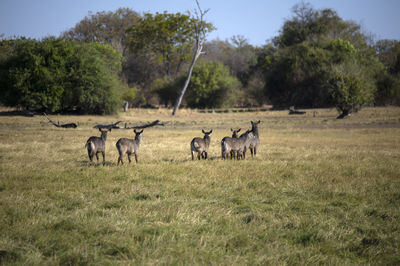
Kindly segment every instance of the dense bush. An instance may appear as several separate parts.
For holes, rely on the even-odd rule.
[[[202,61],[194,69],[188,89],[188,93],[186,97],[186,101],[189,107],[208,108],[214,108],[226,106],[232,106],[235,102],[235,96],[238,90],[237,89],[239,85],[237,78],[230,75],[229,68],[218,62],[208,62]]]
[[[121,56],[109,46],[92,43],[82,44],[57,38],[49,38],[39,41],[22,38],[2,44],[7,45],[8,56],[1,57],[0,70],[1,102],[6,105],[17,106],[32,110],[44,110],[49,112],[68,111],[76,111],[82,113],[92,113],[96,114],[113,113],[120,102],[118,74],[121,70]]]

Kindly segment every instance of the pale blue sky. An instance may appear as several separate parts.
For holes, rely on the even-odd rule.
[[[0,0],[0,34],[4,34],[4,37],[22,36],[39,39],[50,35],[57,36],[62,32],[72,27],[87,15],[89,11],[95,12],[102,11],[114,11],[120,7],[127,7],[140,13],[145,12],[153,13],[166,11],[174,13],[178,12],[193,11],[196,7],[195,0],[70,0],[66,1],[52,0]],[[292,15],[291,9],[300,0],[232,0],[228,1],[216,0],[199,0],[201,7],[210,10],[206,17],[207,21],[212,22],[218,29],[208,36],[208,41],[217,38],[224,40],[236,35],[243,35],[251,44],[259,46],[265,44],[267,40],[277,35],[285,19]],[[310,3],[315,9],[332,8],[338,12],[339,16],[346,20],[352,20],[362,25],[365,31],[374,34],[376,39],[395,39],[400,40],[400,0],[311,0],[306,2]]]

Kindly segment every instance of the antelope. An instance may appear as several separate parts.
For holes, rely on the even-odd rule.
[[[260,121],[256,122],[251,121],[252,126],[250,139],[250,143],[249,147],[252,157],[254,156],[252,155],[256,156],[257,148],[259,144],[258,123],[259,125]]]
[[[93,161],[93,156],[95,155],[97,159],[98,162],[99,160],[98,153],[102,152],[103,160],[103,165],[105,165],[105,151],[106,145],[105,145],[107,137],[108,132],[111,131],[111,128],[106,130],[102,130],[100,127],[99,130],[101,133],[101,137],[91,136],[87,141],[85,145],[87,149],[89,158],[92,163]]]
[[[229,137],[224,137],[221,142],[223,142],[229,139],[233,138],[237,138],[239,137],[238,133],[240,132],[241,128],[237,129],[239,130],[234,130],[231,128],[232,133],[232,137],[231,138]],[[234,151],[231,150],[230,152],[231,156],[231,160],[233,158],[235,158],[235,154]],[[224,155],[221,156],[224,158]]]
[[[197,157],[199,161],[200,159],[200,155],[203,159],[207,159],[208,154],[208,150],[210,143],[211,139],[210,136],[213,130],[208,131],[210,132],[205,132],[203,128],[202,130],[203,135],[204,133],[204,137],[202,138],[197,137],[192,140],[190,146],[191,150],[192,160],[194,160],[194,153],[196,152],[198,153]]]
[[[224,138],[221,142],[221,148],[222,158],[225,160],[229,153],[236,153],[236,157],[238,160],[241,158],[245,159],[245,153],[249,146],[250,142],[250,130],[247,130],[246,132],[242,134],[239,138]]]
[[[130,157],[133,152],[134,154],[136,163],[138,163],[138,153],[140,144],[143,137],[142,134],[144,130],[143,129],[140,131],[136,131],[136,129],[134,129],[135,137],[135,139],[121,138],[117,141],[116,146],[119,153],[118,161],[117,166],[121,162],[122,166],[123,164],[123,157],[126,153],[128,156],[129,163],[131,163],[131,159]]]

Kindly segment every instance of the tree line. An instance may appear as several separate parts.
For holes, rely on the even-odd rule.
[[[133,106],[170,106],[174,104],[184,80],[193,53],[196,19],[189,13],[146,13],[142,15],[128,8],[121,8],[113,12],[90,13],[73,27],[57,37],[50,37],[40,40],[21,38],[0,40],[0,71],[1,103],[10,106],[17,106],[32,110],[45,110],[49,112],[70,112],[104,114],[114,113],[122,105],[122,101],[127,101]],[[229,40],[213,40],[206,42],[198,62],[193,71],[190,83],[183,101],[184,106],[194,108],[207,108],[272,105],[276,108],[286,108],[290,106],[305,108],[336,107],[343,116],[365,105],[400,105],[400,42],[396,40],[383,40],[375,41],[362,31],[361,26],[352,21],[345,21],[332,9],[317,10],[306,3],[294,5],[292,16],[283,23],[278,35],[261,47],[253,46],[242,36],[234,36]],[[207,33],[215,29],[211,23],[204,22],[203,27]]]

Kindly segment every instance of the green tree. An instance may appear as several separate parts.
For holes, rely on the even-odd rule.
[[[2,89],[1,99],[2,103],[11,106],[20,106],[27,109],[40,110],[45,110],[49,112],[64,111],[76,111],[84,113],[95,113],[99,114],[115,112],[120,101],[119,90],[120,84],[118,76],[121,68],[120,61],[120,54],[109,46],[95,43],[89,44],[81,44],[58,38],[51,37],[39,41],[21,38],[13,41],[10,54],[0,60],[0,85]]]
[[[362,104],[372,104],[374,99],[374,86],[369,83],[367,79],[363,78],[364,73],[359,73],[363,70],[354,62],[347,62],[340,65],[336,65],[332,70],[331,77],[328,84],[331,101],[341,114],[337,118],[343,118],[359,108]]]
[[[177,13],[175,14],[165,12],[153,14],[147,13],[140,19],[137,25],[133,26],[129,32],[129,42],[131,50],[135,53],[145,52],[150,55],[152,60],[163,64],[163,74],[169,77],[173,77],[179,74],[182,64],[186,62],[190,59],[195,38],[195,28],[196,20],[188,14]],[[204,23],[204,30],[208,32],[214,29],[211,23]]]
[[[120,52],[124,56],[126,56],[128,52],[128,44],[126,31],[138,23],[141,17],[138,13],[128,8],[120,8],[113,12],[110,11],[106,12],[105,11],[94,13],[96,14],[91,13],[79,22],[72,28],[66,31],[62,35],[63,37],[72,40],[89,43],[90,42],[98,42],[98,43],[111,45],[114,49]]]
[[[237,79],[230,75],[229,68],[218,62],[208,62],[202,61],[194,68],[190,84],[189,83],[188,92],[186,98],[187,105],[190,107],[205,108],[214,108],[233,105],[237,99],[235,98],[237,93],[239,84]]]
[[[68,69],[65,84],[66,89],[63,98],[63,105],[64,109],[72,109],[82,113],[109,114],[115,112],[117,107],[122,103],[121,98],[122,91],[119,89],[122,87],[118,76],[121,69],[120,60],[120,54],[110,46],[96,43],[90,43],[86,44],[76,44],[74,54],[68,58]]]
[[[376,52],[380,60],[384,65],[385,69],[380,73],[379,72],[377,90],[375,96],[375,103],[379,105],[400,105],[400,41],[392,40],[379,40],[375,46]]]
[[[376,88],[376,77],[382,67],[368,43],[368,38],[360,32],[360,27],[353,22],[343,21],[332,9],[315,10],[305,3],[293,7],[294,16],[285,22],[278,37],[274,38],[272,46],[277,50],[269,54],[261,53],[257,64],[265,76],[265,92],[275,107],[297,106],[304,107],[317,107],[336,106],[342,112],[351,112],[355,106],[371,103],[371,97]],[[354,77],[354,84],[348,82]],[[342,93],[345,88],[348,93]],[[267,51],[274,51],[270,47]],[[340,96],[346,99],[339,100]],[[342,103],[346,101],[347,107]],[[362,88],[358,89],[360,83]]]
[[[55,111],[60,109],[62,95],[64,91],[63,82],[64,75],[65,55],[64,44],[62,40],[53,38],[46,39],[41,42],[24,38],[13,41],[12,53],[4,60],[2,60],[1,69],[1,86],[3,90],[2,100],[4,104],[12,106],[21,106],[27,109],[44,109],[50,111]]]

